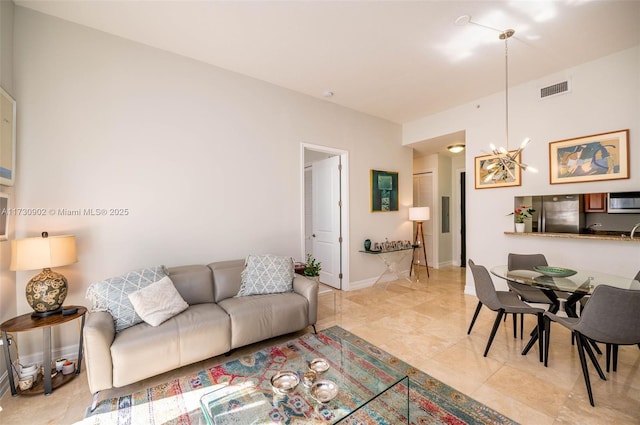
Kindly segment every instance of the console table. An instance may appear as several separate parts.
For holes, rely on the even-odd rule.
[[[375,286],[381,279],[381,278],[387,274],[391,274],[397,279],[404,279],[411,283],[411,279],[407,276],[401,276],[397,266],[404,260],[409,253],[413,253],[415,246],[410,246],[412,247],[390,250],[371,251],[360,250],[359,252],[367,254],[374,255],[385,264],[385,269],[382,273],[376,280],[374,284]]]
[[[0,330],[2,334],[4,353],[12,397],[20,394],[28,395],[43,394],[48,395],[52,393],[53,389],[61,386],[72,380],[76,376],[80,373],[83,347],[82,335],[87,309],[82,306],[77,306],[77,312],[68,315],[56,314],[40,318],[35,318],[29,313],[10,319],[0,325]],[[7,333],[15,332],[21,332],[39,329],[43,329],[43,366],[44,370],[51,369],[52,362],[51,343],[51,328],[72,321],[81,317],[78,358],[75,372],[64,376],[60,371],[53,379],[50,373],[43,373],[43,379],[39,379],[35,381],[30,389],[24,390],[16,389],[13,373],[13,367],[11,363],[8,339]]]

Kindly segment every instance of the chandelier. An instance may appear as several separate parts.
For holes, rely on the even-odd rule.
[[[490,172],[483,179],[484,182],[497,181],[503,181],[510,178],[515,179],[514,170],[518,167],[523,170],[533,172],[538,172],[536,168],[528,165],[519,161],[519,155],[531,140],[527,136],[516,151],[509,152],[509,84],[508,61],[508,39],[515,34],[515,30],[511,29],[501,30],[472,21],[470,15],[464,15],[459,17],[455,21],[455,25],[465,25],[469,23],[495,31],[499,32],[499,39],[505,41],[505,125],[506,147],[497,147],[493,144],[490,144],[491,153],[495,156],[495,161],[488,165],[486,169]]]
[[[488,173],[484,180],[484,182],[506,180],[509,178],[516,179],[512,170],[519,166],[523,171],[538,172],[535,168],[519,161],[519,156],[521,152],[527,145],[530,141],[530,138],[525,138],[518,149],[512,152],[509,151],[509,96],[508,92],[509,88],[508,77],[508,39],[516,33],[513,29],[508,29],[500,32],[499,39],[505,41],[505,125],[506,147],[496,147],[493,143],[489,145],[491,150],[496,159],[496,161],[487,166]]]

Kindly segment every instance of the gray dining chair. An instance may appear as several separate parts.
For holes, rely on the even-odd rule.
[[[606,344],[606,371],[609,372],[611,364],[611,358],[613,363],[612,368],[613,372],[617,372],[618,348],[618,344]],[[634,282],[631,282],[630,289],[635,290],[640,290],[640,270],[634,278]],[[640,348],[640,343],[637,343],[638,347]]]
[[[617,345],[633,345],[640,344],[640,322],[637,317],[640,306],[640,290],[618,288],[607,285],[599,285],[594,290],[587,305],[579,318],[564,317],[548,312],[544,312],[545,322],[545,367],[548,363],[549,351],[550,321],[554,321],[568,328],[575,335],[583,374],[588,393],[590,404],[594,407],[594,402],[586,359],[585,352],[588,354],[601,379],[606,379],[589,345],[588,340],[604,343],[608,347],[607,352],[614,346],[614,364],[617,363]]]
[[[537,323],[538,334],[542,336],[543,326],[543,317],[544,309],[532,307],[520,299],[515,293],[507,291],[496,291],[489,273],[484,266],[476,265],[471,258],[468,262],[472,272],[477,296],[479,301],[467,334],[470,334],[471,330],[481,308],[484,305],[491,310],[497,312],[497,315],[493,325],[491,333],[484,352],[484,357],[486,357],[491,346],[496,333],[504,314],[532,314],[537,316]],[[540,361],[543,362],[543,343],[542,338],[539,338],[539,343]]]
[[[507,279],[507,284],[510,290],[518,295],[524,301],[528,303],[532,303],[549,305],[552,311],[557,311],[559,307],[558,296],[553,300],[540,289],[524,284]],[[522,254],[508,253],[508,270],[533,270],[533,266],[548,266],[548,262],[543,254]],[[520,329],[521,340],[523,336],[523,318],[521,314]]]

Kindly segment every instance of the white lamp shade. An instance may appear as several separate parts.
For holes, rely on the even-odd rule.
[[[430,211],[429,207],[413,207],[409,208],[409,220],[414,221],[425,221],[430,219]]]
[[[75,236],[69,235],[64,235],[60,236],[38,237],[11,240],[11,255],[10,270],[32,270],[56,267],[67,265],[77,262],[77,257],[75,240]]]

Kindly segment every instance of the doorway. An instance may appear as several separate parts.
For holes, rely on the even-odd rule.
[[[306,260],[308,254],[321,263],[320,282],[338,289],[348,289],[348,237],[342,237],[348,234],[348,188],[347,184],[348,168],[348,152],[331,148],[303,143],[301,147],[301,185],[302,189],[301,224],[301,259]]]
[[[430,210],[430,219],[423,224],[423,229],[424,233],[427,259],[421,259],[422,251],[419,251],[418,259],[423,264],[429,264],[433,267],[437,267],[437,262],[438,256],[437,251],[437,247],[435,243],[433,233],[436,211],[433,206],[434,194],[434,181],[433,172],[427,172],[413,173],[413,207],[428,207]],[[415,222],[414,224],[413,234],[415,234]]]
[[[459,197],[460,201],[460,206],[459,210],[460,218],[459,216],[460,229],[459,233],[460,237],[459,241],[460,251],[460,266],[466,269],[466,260],[467,256],[466,251],[466,171],[459,171],[459,187],[460,193]]]

